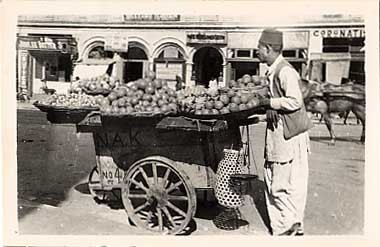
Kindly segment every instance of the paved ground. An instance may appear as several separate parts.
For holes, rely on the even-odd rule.
[[[34,110],[27,104],[19,104],[17,129],[18,191],[19,232],[23,234],[66,234],[79,235],[88,234],[139,235],[145,232],[129,225],[124,209],[118,204],[108,205],[96,203],[90,195],[86,183],[88,174],[95,163],[95,153],[91,134],[76,134],[75,125],[52,125],[47,122],[44,114]],[[305,219],[306,234],[362,234],[364,218],[364,146],[358,142],[362,128],[352,118],[349,125],[342,125],[340,119],[335,126],[338,140],[335,146],[329,146],[328,133],[324,124],[316,124],[311,133],[312,154],[310,156],[310,174],[308,200]],[[190,223],[189,233],[193,235],[216,234],[241,234],[268,235],[263,193],[263,184],[261,180],[254,183],[251,196],[246,196],[242,210],[243,217],[251,224],[234,231],[219,230],[211,220],[218,212],[216,207],[199,203],[194,222]],[[257,169],[253,166],[251,170],[262,178],[264,124],[260,123],[251,127],[251,132],[254,142],[254,158]]]

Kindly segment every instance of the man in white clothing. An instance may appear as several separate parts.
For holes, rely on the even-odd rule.
[[[295,133],[290,137],[286,137],[284,123],[284,115],[294,112],[300,111],[304,106],[301,90],[299,86],[299,76],[297,72],[282,56],[283,38],[282,32],[274,29],[265,29],[260,38],[258,48],[258,56],[261,62],[265,63],[270,67],[267,73],[271,97],[264,102],[267,107],[267,123],[265,147],[265,161],[264,178],[266,186],[266,203],[273,235],[303,235],[303,220],[306,201],[308,177],[308,162],[309,142],[308,132]],[[292,124],[296,126],[301,122],[310,121],[310,119],[304,117],[297,122]]]

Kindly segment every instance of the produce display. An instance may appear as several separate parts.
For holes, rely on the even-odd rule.
[[[85,92],[85,93],[94,95],[99,94],[108,94],[111,90],[120,85],[120,84],[119,80],[107,74],[104,74],[99,76],[91,78],[84,78],[77,81],[72,82],[71,86],[69,90],[69,93],[80,93]]]
[[[267,88],[262,87],[257,91],[252,90],[248,91],[231,88],[207,89],[202,86],[197,86],[192,88],[186,88],[180,91],[178,96],[181,110],[187,113],[198,115],[219,115],[228,114],[234,112],[244,111],[250,109],[254,109],[260,106],[261,101],[260,99],[267,96]]]
[[[163,80],[155,78],[155,73],[151,71],[146,74],[146,77],[115,88],[107,97],[100,95],[96,96],[96,102],[101,106],[100,109],[103,114],[110,115],[133,115],[144,114],[148,115],[163,114],[175,113],[178,111],[177,102],[177,94],[175,90],[171,88],[169,88],[167,82]]]
[[[39,102],[41,104],[47,106],[53,107],[68,108],[68,109],[72,108],[79,109],[77,108],[90,107],[97,108],[99,107],[95,101],[95,97],[90,95],[73,93],[65,94],[58,94],[54,93],[56,94],[51,95],[46,99]]]
[[[264,76],[251,75],[245,74],[243,77],[236,80],[232,80],[228,83],[228,87],[233,88],[252,88],[257,86],[261,86],[266,84],[266,79],[268,79]]]
[[[263,86],[265,82],[262,77],[246,75],[236,81],[231,81],[227,87],[221,88],[206,88],[200,85],[191,87],[187,87],[181,90],[177,91],[169,87],[167,81],[156,78],[154,71],[148,71],[143,78],[124,84],[120,84],[115,78],[111,77],[106,74],[95,78],[87,79],[83,79],[74,83],[68,94],[54,94],[38,104],[49,108],[72,109],[89,108],[100,109],[101,115],[122,116],[126,115],[135,116],[146,116],[165,115],[175,113],[187,115],[213,117],[219,115],[223,116],[232,113],[243,112],[247,110],[254,110],[260,107],[262,98],[268,97],[268,86]],[[107,94],[101,93],[97,94],[93,93],[100,90],[108,90]]]

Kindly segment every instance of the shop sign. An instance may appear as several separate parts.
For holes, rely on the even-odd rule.
[[[105,38],[105,44],[104,49],[108,51],[125,52],[129,51],[128,50],[128,37],[122,35],[116,34],[112,35],[111,35]]]
[[[57,38],[57,39],[46,37],[24,36],[18,38],[18,49],[31,50],[56,50],[64,53],[68,52],[73,53],[76,51],[76,43],[74,39],[68,38]]]
[[[135,15],[123,15],[123,21],[180,21],[180,15],[164,15],[150,14],[152,15],[146,14],[137,14]]]
[[[19,42],[18,47],[21,49],[31,49],[50,50],[57,50],[57,46],[52,40],[47,38],[48,39],[34,40],[27,40],[19,39]]]
[[[339,28],[341,29],[336,28],[332,28],[330,29],[319,29],[312,31],[312,33],[314,37],[331,38],[364,38],[365,36],[365,30],[362,28]]]
[[[190,44],[227,44],[227,34],[224,32],[188,32],[187,35],[187,43]]]

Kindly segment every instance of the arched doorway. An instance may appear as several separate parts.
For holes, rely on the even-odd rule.
[[[125,59],[124,73],[123,78],[125,82],[128,82],[136,80],[143,77],[144,72],[147,68],[148,64],[148,59],[147,55],[143,49],[139,47],[129,47],[127,53],[123,53],[119,55],[124,59]]]
[[[218,80],[218,78],[221,74],[223,70],[222,63],[223,65],[223,58],[219,51],[215,48],[211,47],[203,47],[195,52],[193,60],[194,67],[193,70],[195,73],[195,81],[197,85],[203,85],[208,87],[210,80],[214,79]]]

